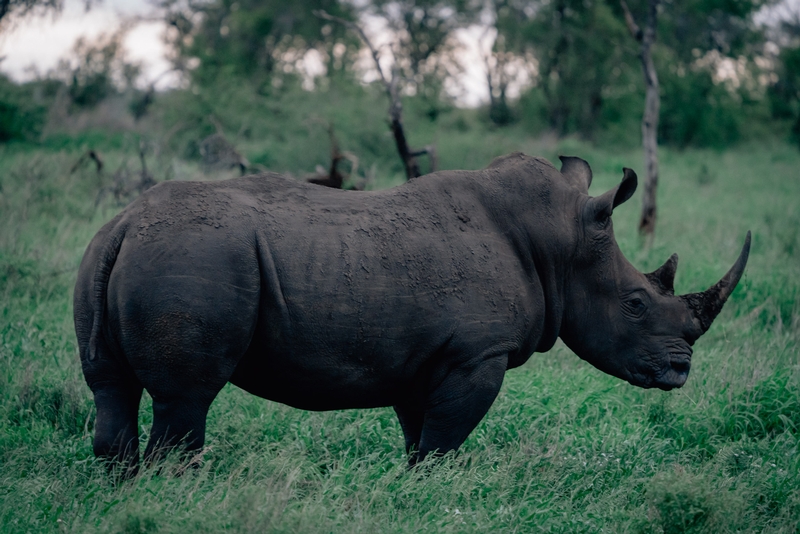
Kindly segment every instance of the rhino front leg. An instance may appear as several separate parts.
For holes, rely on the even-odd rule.
[[[408,459],[412,464],[432,453],[441,454],[457,449],[485,415],[499,392],[507,366],[507,354],[478,359],[475,363],[452,369],[438,386],[432,390],[427,399],[418,456]]]

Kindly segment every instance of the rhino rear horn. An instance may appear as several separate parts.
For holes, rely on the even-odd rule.
[[[699,321],[702,333],[707,331],[738,283],[744,271],[749,255],[751,240],[751,232],[748,231],[744,245],[736,262],[720,281],[706,291],[681,296],[687,303],[695,318]]]
[[[652,285],[663,292],[670,295],[674,295],[674,280],[678,263],[678,254],[672,254],[670,258],[660,267],[654,271],[645,275]]]
[[[562,166],[560,171],[570,184],[587,193],[592,181],[593,174],[589,164],[584,160],[578,157],[568,156],[559,156]]]
[[[600,220],[611,216],[614,209],[619,205],[631,198],[637,187],[638,181],[637,175],[632,169],[624,168],[623,170],[624,174],[622,182],[615,188],[608,191],[600,196],[591,198],[587,206],[593,213],[595,219]]]

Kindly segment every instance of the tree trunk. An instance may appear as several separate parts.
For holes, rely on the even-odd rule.
[[[656,220],[656,193],[658,182],[658,151],[657,135],[660,107],[659,83],[652,57],[651,47],[655,39],[655,33],[657,18],[657,11],[659,0],[649,0],[647,24],[642,42],[641,57],[646,90],[645,106],[642,123],[643,144],[646,170],[646,178],[643,197],[643,202],[639,225],[640,234],[650,236],[654,235]]]
[[[389,93],[391,101],[390,108],[390,125],[395,141],[399,156],[403,162],[407,180],[421,176],[420,168],[415,156],[409,148],[405,135],[402,123],[402,107],[399,96],[394,85]]]
[[[657,135],[660,107],[659,83],[654,63],[652,57],[652,46],[655,41],[659,0],[648,0],[648,10],[646,24],[643,32],[637,25],[625,1],[619,0],[624,12],[627,25],[631,34],[640,44],[640,58],[642,65],[646,92],[645,105],[642,122],[642,134],[646,174],[644,188],[642,210],[639,223],[639,233],[650,238],[654,235],[656,220],[656,194],[658,182],[658,148]]]

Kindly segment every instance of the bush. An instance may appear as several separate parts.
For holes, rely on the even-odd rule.
[[[34,97],[34,84],[19,85],[0,74],[0,142],[6,142],[20,140],[31,140],[37,138],[40,134],[46,118],[47,109],[45,105],[38,103]]]
[[[778,79],[770,88],[768,93],[773,117],[779,119],[788,119],[793,123],[791,134],[794,141],[800,143],[800,47],[784,48],[781,52],[778,59],[779,64],[777,69]]]
[[[722,84],[715,84],[709,71],[702,70],[695,72],[686,72],[681,75],[673,73],[662,75],[660,81],[662,94],[659,130],[659,138],[664,142],[682,147],[693,146],[721,148],[729,145],[740,139],[740,126],[742,118],[742,105],[732,93]]]

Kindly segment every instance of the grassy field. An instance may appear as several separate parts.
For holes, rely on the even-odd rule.
[[[674,251],[681,256],[676,285],[677,292],[700,291],[716,281],[734,262],[748,229],[753,231],[752,251],[745,276],[713,327],[697,344],[687,386],[669,393],[638,389],[595,370],[560,344],[547,354],[535,354],[525,366],[508,373],[498,400],[458,453],[428,466],[426,473],[407,470],[401,431],[391,409],[308,413],[256,398],[228,385],[212,406],[202,467],[183,474],[180,464],[169,459],[162,470],[148,469],[129,482],[116,484],[91,454],[94,407],[80,371],[71,312],[71,294],[79,261],[91,237],[120,207],[108,196],[95,207],[98,191],[109,183],[87,166],[68,174],[83,148],[0,146],[0,528],[1,532],[310,532],[800,532],[800,523],[800,153],[787,145],[749,144],[724,152],[662,150],[658,234],[649,249],[641,246],[636,230],[640,193],[614,214],[617,237],[626,256],[642,271],[656,268]],[[570,140],[559,142],[531,139],[515,130],[499,130],[479,135],[466,132],[437,140],[444,168],[484,167],[493,156],[516,149],[554,159],[559,152],[585,157],[595,169],[594,195],[619,182],[623,165],[641,170],[641,151],[601,149]],[[167,154],[151,164],[156,178],[189,179],[201,173],[196,165]],[[402,181],[396,167],[376,165],[380,179],[370,187],[384,187]],[[122,146],[105,151],[107,168],[114,169],[136,153]],[[144,438],[149,431],[149,399],[145,396],[139,417]],[[275,159],[274,167],[287,171],[289,163]],[[254,142],[248,157],[258,159]]]

